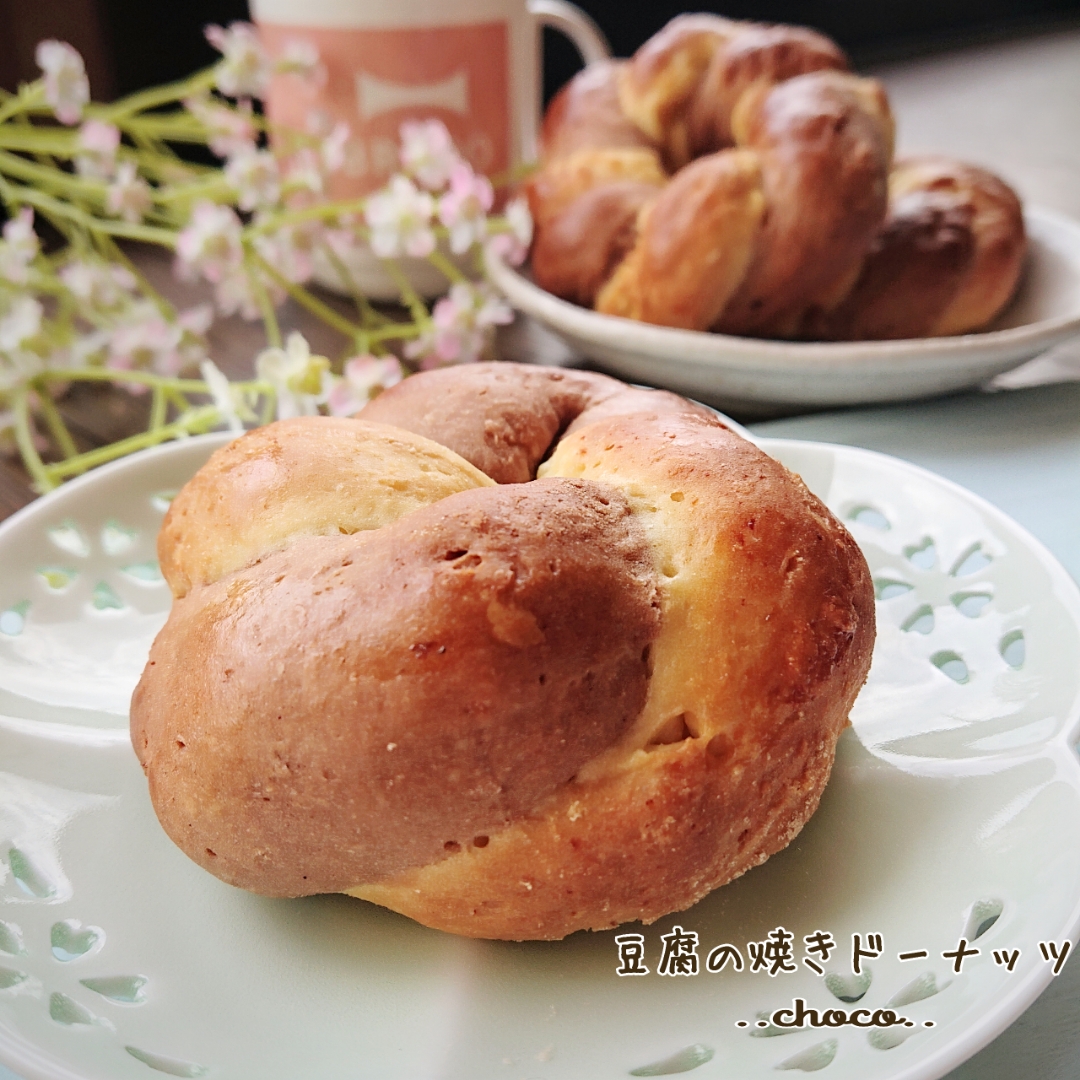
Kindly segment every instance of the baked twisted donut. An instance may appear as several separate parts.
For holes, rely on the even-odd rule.
[[[575,77],[551,103],[543,129],[544,165],[527,187],[536,227],[531,263],[535,281],[549,292],[605,313],[681,328],[788,338],[909,337],[966,332],[988,323],[1014,293],[1025,251],[1023,218],[1017,196],[998,179],[974,167],[942,160],[892,167],[893,123],[884,91],[876,81],[850,75],[845,55],[829,39],[803,28],[736,22],[709,15],[678,16],[627,61],[594,65]]]
[[[602,376],[498,363],[417,375],[379,397],[356,419],[303,418],[256,430],[217,451],[173,503],[160,537],[161,564],[176,598],[132,701],[132,735],[161,824],[187,855],[228,882],[274,896],[346,890],[456,934],[500,938],[551,938],[680,910],[785,846],[815,809],[852,702],[866,675],[874,636],[873,593],[865,562],[849,535],[793,475],[702,409],[668,393],[632,389]]]

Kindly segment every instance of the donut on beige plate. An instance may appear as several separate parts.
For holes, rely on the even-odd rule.
[[[678,16],[627,61],[609,61],[586,68],[557,95],[544,118],[542,167],[526,186],[536,227],[530,262],[536,284],[556,295],[607,314],[673,327],[766,337],[822,339],[893,338],[963,333],[986,326],[1012,298],[1022,269],[1026,237],[1020,202],[1008,186],[985,170],[940,158],[893,162],[893,122],[885,92],[878,82],[850,74],[847,58],[830,39],[802,27],[766,26],[702,14]]]
[[[817,807],[849,709],[867,674],[874,635],[873,591],[865,561],[850,536],[798,479],[704,409],[666,392],[634,389],[598,374],[489,363],[416,375],[377,398],[354,419],[302,418],[260,428],[219,449],[174,500],[158,540],[161,565],[176,599],[131,703],[132,738],[163,828],[191,858],[229,883],[275,897],[344,890],[455,934],[506,939],[552,939],[683,909],[787,845]]]

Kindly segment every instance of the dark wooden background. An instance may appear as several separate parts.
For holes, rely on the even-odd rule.
[[[797,23],[817,27],[837,39],[860,63],[930,51],[974,40],[1022,34],[1064,22],[1080,23],[1080,0],[727,0],[696,5],[676,0],[651,0],[647,3],[622,0],[576,0],[599,22],[618,55],[627,55],[673,16],[686,9],[712,10],[733,17]],[[85,55],[95,97],[102,100],[184,75],[213,60],[214,55],[201,34],[203,25],[247,18],[247,0],[0,0],[0,86],[8,88],[37,74],[32,55],[37,40],[55,36],[73,43]],[[547,34],[545,80],[548,94],[564,83],[579,64],[571,46],[558,34]]]

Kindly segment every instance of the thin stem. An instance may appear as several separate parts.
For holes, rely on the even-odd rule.
[[[149,431],[156,431],[163,426],[167,418],[168,400],[161,385],[154,385],[149,422]]]
[[[368,203],[366,198],[335,203],[328,203],[299,210],[294,210],[266,216],[256,224],[248,226],[246,232],[249,237],[272,233],[291,225],[362,212]],[[358,235],[366,237],[368,230],[363,226],[354,229]]]
[[[149,242],[171,248],[176,246],[176,232],[163,228],[125,222],[121,220],[109,220],[93,217],[82,210],[64,203],[44,193],[21,186],[7,186],[12,201],[24,203],[36,207],[48,215],[66,219],[79,225],[90,232],[99,231],[110,235]]]
[[[302,306],[318,318],[355,342],[365,333],[364,329],[349,321],[305,289],[290,281],[266,260],[253,251],[251,257],[260,269]]]
[[[94,198],[98,203],[103,202],[108,187],[103,181],[86,179],[62,171],[54,166],[35,164],[15,154],[0,149],[0,167],[9,175],[32,182],[38,186],[45,185]]]
[[[88,381],[93,382],[136,383],[150,387],[160,385],[179,392],[194,393],[209,393],[207,386],[202,380],[168,378],[154,373],[134,370],[88,368],[64,369],[56,368],[42,373],[36,378],[49,382]]]
[[[156,201],[160,204],[167,205],[171,203],[203,197],[211,198],[215,195],[230,195],[232,190],[219,172],[211,177],[201,178],[191,183],[177,185],[168,190],[156,194]]]
[[[178,101],[213,87],[217,77],[217,64],[186,79],[134,93],[109,106],[100,107],[92,111],[102,119],[122,125],[123,121],[132,115]]]
[[[392,325],[377,329],[368,332],[371,340],[375,342],[396,339],[405,339],[419,337],[424,331],[423,327],[415,323],[393,323]]]
[[[428,261],[453,284],[467,281],[466,277],[456,265],[442,252],[436,249],[428,255]]]
[[[258,416],[258,422],[260,426],[265,426],[271,422],[276,411],[277,397],[276,389],[272,388],[265,394],[262,406]]]
[[[28,386],[15,388],[12,395],[12,410],[14,418],[14,431],[17,445],[25,467],[33,479],[36,490],[43,493],[55,487],[46,471],[42,460],[35,447],[30,415]]]
[[[37,386],[39,410],[46,424],[58,447],[65,458],[69,459],[77,456],[79,452],[51,396],[43,386]]]
[[[76,474],[134,452],[179,436],[207,431],[221,421],[221,416],[215,406],[195,407],[172,423],[83,453],[72,459],[42,467],[45,480],[56,486],[52,481]]]
[[[426,305],[402,270],[395,261],[388,259],[383,259],[380,264],[394,282],[398,289],[406,306],[415,322],[426,324],[429,320],[429,313]]]
[[[268,344],[273,348],[282,348],[282,336],[279,323],[271,296],[259,274],[257,264],[250,258],[245,260],[248,274],[263,321]]]
[[[8,100],[4,106],[0,107],[0,125],[20,112],[33,107],[43,98],[44,90],[43,85],[40,81],[20,87],[19,93]]]

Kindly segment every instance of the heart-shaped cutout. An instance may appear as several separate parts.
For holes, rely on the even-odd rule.
[[[70,919],[53,924],[50,934],[51,949],[55,957],[62,962],[70,962],[95,950],[104,943],[105,933],[101,928],[94,926],[83,926],[79,920]]]

